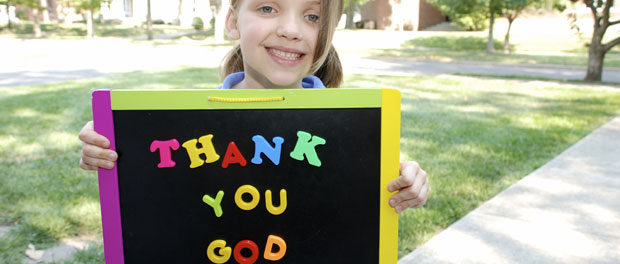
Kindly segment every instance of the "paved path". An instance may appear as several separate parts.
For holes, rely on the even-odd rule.
[[[199,42],[186,45],[157,45],[147,42],[136,42],[126,39],[107,38],[91,40],[23,40],[0,36],[0,48],[12,51],[4,53],[0,65],[0,86],[28,85],[106,76],[111,73],[128,72],[142,70],[170,70],[176,67],[186,66],[203,67],[218,67],[223,57],[230,49],[226,46],[222,47],[203,45]],[[348,74],[374,74],[404,76],[421,75],[437,75],[455,73],[463,73],[536,76],[549,78],[582,80],[585,74],[585,68],[552,66],[512,65],[472,62],[447,62],[383,57],[361,58],[354,55],[342,55],[344,72]],[[620,69],[606,69],[603,76],[604,81],[620,83]]]
[[[531,174],[474,210],[420,247],[400,260],[398,264],[422,263],[620,263],[620,116],[592,133]]]
[[[447,62],[427,60],[420,60],[401,58],[381,57],[363,58],[345,57],[343,62],[347,68],[346,73],[371,74],[391,75],[400,76],[423,75],[435,75],[455,73],[495,75],[501,75],[505,76],[513,75],[539,77],[558,79],[577,80],[581,80],[585,77],[586,71],[586,67],[578,67],[539,65],[516,65],[480,62]],[[620,83],[620,69],[605,69],[602,77],[603,81]]]
[[[92,40],[23,40],[0,36],[0,48],[12,51],[3,53],[0,65],[0,86],[28,85],[89,78],[105,76],[111,73],[129,72],[133,71],[168,70],[183,66],[206,67],[218,67],[222,57],[228,52],[228,47],[207,46],[196,43],[185,45],[156,45],[149,42],[134,42],[128,39],[105,38]]]

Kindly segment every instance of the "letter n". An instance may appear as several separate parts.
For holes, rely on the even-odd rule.
[[[321,166],[321,162],[316,153],[315,147],[318,145],[324,145],[326,142],[326,140],[322,138],[317,136],[313,136],[309,133],[302,131],[297,131],[298,140],[294,149],[290,154],[290,157],[294,159],[299,161],[303,161],[305,156],[309,164],[319,167]]]
[[[271,148],[271,146],[263,136],[259,135],[256,135],[251,138],[255,143],[255,152],[254,157],[250,160],[254,164],[262,164],[262,159],[260,156],[261,153],[265,154],[275,165],[279,165],[281,152],[281,146],[284,141],[283,137],[274,137],[273,140],[275,146]]]

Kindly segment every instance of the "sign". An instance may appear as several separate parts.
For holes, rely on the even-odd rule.
[[[182,90],[168,91],[98,90],[93,93],[93,110],[95,130],[110,139],[112,147],[120,156],[113,170],[99,169],[99,179],[106,263],[379,263],[397,263],[398,216],[389,205],[388,183],[399,175],[400,93],[394,89],[290,89],[284,90]]]

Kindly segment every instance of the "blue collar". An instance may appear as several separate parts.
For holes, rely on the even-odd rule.
[[[234,86],[243,81],[245,76],[244,72],[237,72],[229,75],[225,78],[222,85],[217,89],[230,89]],[[302,78],[302,88],[326,88],[322,82],[318,77],[311,75]]]

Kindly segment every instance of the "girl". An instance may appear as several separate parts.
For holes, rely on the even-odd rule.
[[[226,76],[220,89],[306,88],[338,87],[342,81],[342,68],[337,54],[331,42],[343,9],[343,0],[232,0],[226,21],[227,36],[233,40],[239,40],[239,44],[227,55],[221,68],[221,75]],[[400,163],[400,176],[388,185],[389,192],[398,191],[388,202],[399,213],[408,208],[418,208],[425,204],[429,193],[429,184],[425,173],[415,161]],[[79,135],[83,143],[80,167],[86,170],[95,170],[100,167],[110,169],[114,167],[114,162],[118,156],[114,151],[108,149],[110,144],[108,140],[94,131],[92,120],[83,127]]]

